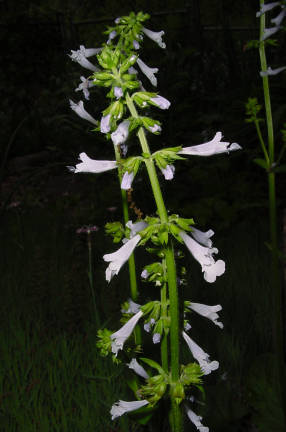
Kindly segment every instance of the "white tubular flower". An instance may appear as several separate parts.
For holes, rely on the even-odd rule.
[[[83,67],[94,72],[100,70],[90,62],[86,58],[96,54],[102,50],[100,49],[87,49],[82,45],[80,45],[80,49],[76,51],[72,50],[70,51],[73,53],[68,56],[74,61],[78,63]]]
[[[154,344],[156,344],[160,343],[161,337],[160,333],[154,333],[153,337],[152,339]]]
[[[175,168],[175,166],[173,165],[167,165],[166,168],[162,168],[161,171],[163,174],[166,180],[172,180],[174,176]]]
[[[112,351],[115,355],[116,357],[117,355],[119,350],[122,350],[125,342],[130,336],[132,333],[137,323],[143,315],[143,313],[141,310],[135,315],[124,325],[116,332],[110,335],[110,339],[112,340],[112,346],[111,344]]]
[[[218,369],[219,365],[219,361],[214,361],[210,362],[209,357],[209,355],[202,350],[184,331],[182,333],[183,337],[187,344],[193,356],[198,362],[203,373],[206,375],[210,374],[212,371]]]
[[[129,258],[135,248],[141,239],[140,235],[138,233],[137,235],[124,244],[120,249],[113,253],[104,255],[103,258],[105,262],[111,262],[106,270],[106,279],[109,283],[113,276],[118,274],[121,268]]]
[[[276,75],[282,71],[286,69],[286,65],[285,67],[281,67],[276,69],[273,69],[270,67],[267,68],[267,71],[260,71],[260,75],[261,77],[265,76]]]
[[[183,231],[182,230],[179,234],[195,259],[200,263],[202,268],[202,272],[204,272],[204,278],[206,281],[211,283],[215,281],[217,276],[222,275],[225,271],[225,262],[222,260],[215,261],[212,255],[218,253],[218,248],[211,248],[205,247],[199,244]]]
[[[128,120],[124,120],[124,121],[120,123],[115,131],[111,134],[111,138],[113,142],[114,146],[115,145],[123,144],[127,139],[129,134],[129,126],[130,122]]]
[[[271,19],[271,21],[275,26],[280,27],[281,24],[286,14],[286,10],[285,6],[282,10],[275,18]]]
[[[212,246],[212,241],[209,239],[214,235],[214,231],[211,230],[211,229],[206,232],[203,232],[199,230],[192,226],[191,228],[192,230],[190,233],[193,238],[201,244],[209,248],[213,247]]]
[[[184,330],[187,331],[188,331],[192,328],[190,324],[189,325],[188,321],[184,327]]]
[[[94,83],[83,76],[80,77],[80,78],[82,82],[79,85],[75,90],[76,92],[81,91],[83,91],[84,96],[87,101],[88,99],[90,94],[88,90],[89,88],[94,86],[95,85]]]
[[[112,419],[113,420],[118,417],[119,417],[128,412],[134,411],[150,403],[146,400],[136,401],[127,402],[129,401],[127,401],[120,400],[114,404],[113,405],[110,412]]]
[[[221,142],[222,136],[222,132],[217,132],[215,136],[211,141],[198,145],[187,147],[182,148],[178,153],[179,154],[187,155],[202,156],[211,156],[215,154],[218,154],[238,150],[242,148],[236,143],[231,143],[231,146],[229,142]]]
[[[281,27],[272,27],[270,28],[265,28],[263,35],[261,39],[261,41],[264,41],[265,40],[274,34],[281,29],[279,28]]]
[[[121,309],[121,312],[124,313],[136,314],[137,313],[140,311],[141,305],[136,303],[131,300],[133,299],[128,299],[128,303],[129,305],[128,309]]]
[[[95,125],[99,124],[98,123],[84,108],[83,101],[78,101],[80,102],[76,103],[71,100],[69,100],[71,109],[80,117],[90,122]]]
[[[127,222],[126,225],[131,231],[130,234],[130,238],[132,238],[139,232],[145,229],[148,225],[146,222],[142,221],[137,222],[133,224],[133,223],[131,220]]]
[[[102,116],[100,124],[100,129],[102,133],[108,133],[110,130],[110,121],[111,115],[109,114],[105,116]]]
[[[135,358],[134,357],[128,365],[129,368],[135,371],[136,374],[146,379],[150,378],[149,377],[149,376],[145,369],[139,364]]]
[[[138,71],[132,66],[128,69],[128,73],[131,74],[138,74]]]
[[[219,316],[216,312],[222,310],[222,306],[220,305],[211,306],[203,304],[191,302],[191,304],[187,308],[191,309],[202,316],[203,316],[211,320],[214,324],[218,326],[222,329],[223,328],[223,324],[216,320],[220,317]]]
[[[209,432],[209,428],[202,425],[201,421],[202,419],[202,417],[196,414],[186,405],[185,407],[187,415],[191,421],[196,427],[199,431],[200,432]]]
[[[122,178],[121,185],[121,189],[126,190],[130,189],[131,188],[134,177],[134,173],[133,172],[129,173],[126,171],[123,176]]]
[[[142,30],[147,37],[148,37],[158,44],[161,48],[165,49],[166,48],[166,44],[162,41],[162,37],[165,33],[164,31],[156,32],[154,32],[144,27],[142,27]]]
[[[117,99],[118,99],[123,96],[123,92],[121,87],[114,87],[114,95],[116,98]]]
[[[256,13],[256,17],[258,18],[259,17],[266,12],[267,12],[277,6],[280,5],[280,2],[271,2],[273,3],[265,4],[263,5],[259,12]]]
[[[89,158],[86,153],[80,153],[79,158],[82,162],[76,165],[75,168],[71,167],[69,169],[75,173],[83,172],[81,173],[99,173],[115,169],[117,166],[117,161],[96,160]]]
[[[159,69],[157,68],[151,68],[146,65],[142,60],[138,58],[137,61],[137,63],[143,74],[144,73],[146,76],[150,81],[152,85],[156,87],[157,85],[157,79],[154,74],[157,73]]]
[[[148,271],[145,269],[144,269],[141,274],[141,276],[143,279],[147,279],[149,275]]]
[[[137,40],[133,40],[133,46],[135,50],[139,50],[140,49],[140,45]]]
[[[169,108],[171,104],[167,99],[163,97],[158,95],[159,96],[150,99],[156,106],[162,109],[167,109]]]
[[[156,124],[153,125],[155,126],[151,126],[148,128],[150,132],[154,133],[159,132],[161,132],[161,128],[160,125]]]
[[[107,45],[109,45],[113,39],[117,36],[117,33],[114,29],[109,35],[107,43]]]

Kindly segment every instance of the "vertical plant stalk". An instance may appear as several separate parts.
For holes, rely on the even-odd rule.
[[[136,302],[138,298],[137,282],[136,277],[136,271],[134,254],[132,253],[128,261],[129,274],[130,288],[131,297],[134,302]],[[127,195],[126,191],[120,188],[121,192],[123,216],[125,226],[129,219],[129,215]],[[139,326],[136,326],[135,331],[135,343],[139,345],[141,344],[141,331]],[[121,158],[119,147],[120,146],[114,145],[114,149],[115,153],[116,161],[119,162]],[[118,176],[120,184],[122,180],[122,174],[120,168],[118,170]]]
[[[170,307],[170,317],[171,321],[170,328],[170,340],[171,362],[171,376],[173,381],[177,381],[179,377],[179,312],[176,273],[176,269],[172,244],[169,239],[168,244],[164,250],[166,262]],[[149,157],[145,162],[151,185],[161,223],[168,223],[168,217],[162,194],[153,160]],[[171,427],[173,432],[182,432],[182,419],[180,407],[176,404],[175,400],[171,400]],[[141,146],[143,152],[151,156],[151,153],[149,147],[143,128],[139,127],[138,136]],[[128,93],[126,95],[126,102],[130,112],[134,118],[138,118],[138,114],[134,104]]]
[[[96,304],[94,288],[94,279],[93,275],[92,258],[92,250],[91,237],[91,233],[88,229],[87,234],[88,254],[88,276],[91,292],[92,300],[94,309],[95,319],[95,323],[97,328],[100,328],[100,320],[97,307]]]
[[[280,279],[277,242],[277,222],[275,180],[275,174],[272,170],[274,162],[274,139],[272,115],[268,76],[262,76],[267,128],[268,138],[268,151],[269,159],[268,182],[269,206],[269,219],[270,227],[271,249],[272,262],[273,296],[273,334],[276,363],[276,385],[281,397],[282,411],[284,411],[284,425],[286,422],[286,390],[284,385],[285,381],[284,364],[283,336],[282,325],[281,301],[282,293]],[[265,44],[262,38],[265,28],[265,13],[260,15],[260,38],[259,51],[261,67],[262,72],[267,70],[267,63],[265,49]],[[264,0],[260,0],[260,9],[264,4]]]
[[[165,330],[165,325],[168,311],[167,310],[167,285],[165,281],[161,290],[161,317],[163,317],[164,321],[164,328],[163,335],[161,343],[161,356],[162,366],[165,372],[168,372],[168,334]],[[163,262],[164,273],[166,277],[166,261],[164,257]]]

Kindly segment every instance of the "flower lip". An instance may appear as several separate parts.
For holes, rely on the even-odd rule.
[[[110,412],[112,419],[113,420],[118,417],[119,417],[128,412],[134,411],[145,406],[150,403],[146,400],[134,401],[129,402],[127,401],[120,400],[114,404],[113,405]]]
[[[85,173],[99,173],[111,170],[116,168],[117,167],[117,163],[116,161],[96,160],[89,158],[86,153],[82,152],[84,153],[80,153],[79,158],[82,162],[76,165],[75,169],[73,170],[75,174],[76,173],[82,172]]]
[[[144,27],[142,27],[142,30],[144,34],[158,44],[161,48],[165,49],[166,48],[166,44],[162,41],[162,37],[165,33],[164,31],[156,32],[154,32]]]
[[[88,121],[97,126],[98,124],[98,123],[84,108],[83,101],[79,101],[78,103],[73,102],[71,99],[69,100],[71,109],[80,117]]]
[[[184,330],[182,333],[183,337],[189,348],[194,358],[197,360],[204,375],[208,375],[219,367],[219,362],[215,361],[210,361],[209,358],[209,354],[206,353],[186,334]]]
[[[215,136],[211,141],[201,144],[188,147],[184,147],[177,153],[185,155],[204,156],[211,156],[215,154],[226,153],[224,152],[236,151],[242,148],[236,143],[222,142],[222,132],[217,132]]]
[[[125,342],[130,336],[134,329],[137,323],[143,315],[143,313],[141,310],[136,314],[128,321],[116,332],[110,335],[110,339],[112,340],[112,352],[117,356],[119,350],[122,350]]]
[[[151,68],[146,65],[139,57],[137,60],[137,63],[139,67],[143,74],[147,75],[146,76],[150,81],[152,85],[156,87],[157,85],[157,79],[154,74],[158,72],[159,69],[157,68]]]

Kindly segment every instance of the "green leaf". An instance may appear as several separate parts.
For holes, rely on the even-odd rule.
[[[257,158],[252,161],[266,170],[270,169],[269,168],[268,164],[267,163],[264,159]]]
[[[145,358],[140,357],[140,361],[141,360],[147,364],[151,367],[157,370],[160,374],[164,376],[165,374],[164,370],[163,369],[158,363],[151,359]]]

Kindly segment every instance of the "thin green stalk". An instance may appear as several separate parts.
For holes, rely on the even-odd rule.
[[[178,299],[176,275],[176,269],[173,250],[171,243],[169,242],[168,246],[164,249],[166,261],[170,304],[170,319],[171,317],[170,334],[171,362],[171,372],[172,380],[175,381],[179,379],[179,318]],[[151,185],[159,216],[162,223],[168,223],[168,217],[161,190],[159,183],[155,166],[153,160],[149,157],[145,162]],[[180,432],[182,429],[182,423],[180,407],[172,400],[171,409],[171,427],[173,432]],[[143,152],[151,156],[150,151],[143,128],[139,127],[138,136],[141,146]],[[138,118],[138,114],[134,103],[127,92],[126,99],[127,105],[133,117]]]
[[[274,291],[273,300],[273,334],[276,364],[276,384],[281,397],[282,411],[284,410],[284,424],[286,424],[286,397],[284,365],[283,333],[282,326],[281,302],[282,294],[281,289],[279,265],[277,249],[277,224],[275,182],[275,173],[270,170],[274,162],[274,139],[272,115],[268,75],[262,77],[263,83],[264,101],[265,105],[268,140],[268,152],[270,169],[268,173],[269,212],[270,231],[272,258],[272,274]],[[261,41],[265,28],[265,13],[260,16],[260,37],[259,52],[262,72],[267,70],[267,63],[265,49],[265,43]],[[260,7],[264,6],[264,0],[260,0]]]
[[[269,165],[269,158],[268,153],[266,149],[265,145],[261,131],[259,123],[256,119],[254,122],[256,127],[257,134],[262,148],[263,154],[264,152],[265,159],[268,165]]]
[[[130,291],[132,300],[136,302],[138,297],[137,283],[136,276],[136,271],[134,254],[132,254],[128,261],[129,273],[130,287]],[[127,194],[125,190],[121,189],[121,193],[123,213],[124,225],[128,222],[129,218],[128,203],[127,198]],[[136,325],[135,332],[135,340],[136,344],[141,345],[141,334],[140,327]],[[117,145],[114,145],[114,149],[117,163],[121,158],[119,149]],[[118,174],[120,185],[122,180],[122,174],[120,169],[118,169]]]
[[[168,335],[164,330],[162,339],[161,344],[161,356],[163,370],[167,372],[168,370]],[[161,315],[165,320],[167,317],[167,285],[165,282],[163,286],[161,289]]]

